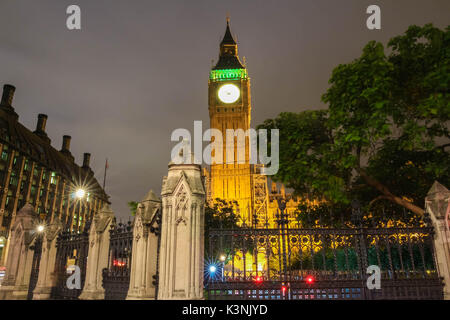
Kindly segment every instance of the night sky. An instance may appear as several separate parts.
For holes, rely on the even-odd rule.
[[[252,80],[252,127],[282,111],[299,111],[326,107],[320,100],[327,88],[332,69],[341,63],[347,63],[359,56],[364,45],[372,39],[385,43],[393,36],[403,33],[409,25],[431,23],[441,28],[450,24],[450,0],[413,1],[409,0],[370,1],[360,0],[274,0],[268,1],[246,0],[233,1],[203,0],[176,1],[122,0],[0,0],[0,84],[10,83],[17,87],[13,104],[21,122],[30,129],[35,130],[38,112],[48,114],[47,131],[54,147],[60,150],[64,133],[72,136],[71,150],[77,163],[81,164],[83,151],[92,153],[91,166],[101,184],[105,159],[109,159],[107,186],[116,215],[126,217],[129,213],[126,203],[132,200],[140,201],[150,188],[159,194],[163,176],[167,174],[170,150],[176,143],[170,141],[171,132],[178,127],[193,130],[193,120],[204,120],[204,128],[209,126],[207,98],[208,76],[212,59],[218,60],[219,44],[225,32],[227,11],[231,17],[231,29],[238,41],[240,57],[246,56],[249,73]],[[82,31],[69,31],[66,27],[66,8],[72,4],[80,5],[82,12]],[[366,26],[366,7],[374,3],[381,7],[382,29],[370,31]]]

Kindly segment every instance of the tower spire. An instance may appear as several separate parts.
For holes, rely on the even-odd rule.
[[[230,27],[230,20],[228,15],[227,18],[227,22],[226,31],[223,39],[220,45],[220,49],[219,60],[213,70],[226,69],[244,69],[244,67],[240,61],[238,55],[238,46],[235,40],[232,35]]]
[[[230,27],[230,19],[228,15],[227,18],[227,25],[225,34],[223,39],[221,43],[221,46],[226,45],[237,45],[237,44],[232,35]]]

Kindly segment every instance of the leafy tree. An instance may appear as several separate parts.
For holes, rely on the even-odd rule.
[[[224,200],[218,198],[211,204],[207,204],[205,208],[205,238],[205,255],[211,257],[218,257],[222,252],[217,251],[221,248],[216,244],[214,249],[209,247],[210,233],[210,229],[235,229],[239,228],[238,223],[238,218],[235,212],[236,203]],[[222,239],[222,246],[224,251],[231,251],[231,244],[228,238],[224,238],[226,239]]]
[[[298,194],[307,194],[311,196],[322,196],[331,203],[348,204],[354,196],[361,198],[368,207],[379,200],[387,201],[419,215],[423,214],[424,197],[435,179],[446,185],[450,184],[449,130],[450,104],[450,26],[443,31],[428,24],[423,27],[410,26],[405,34],[391,39],[388,44],[391,53],[386,56],[383,44],[372,41],[368,43],[363,50],[361,57],[348,64],[339,65],[333,72],[330,81],[330,87],[321,99],[329,105],[327,110],[307,111],[296,114],[283,112],[275,119],[266,120],[259,128],[280,129],[280,171],[272,178],[295,189]]]
[[[137,215],[136,214],[136,213],[139,203],[135,201],[131,201],[127,203],[130,210],[130,214],[133,216]]]

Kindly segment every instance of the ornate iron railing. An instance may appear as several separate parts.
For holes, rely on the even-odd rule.
[[[108,263],[108,268],[103,269],[103,286],[105,290],[105,300],[125,300],[129,288],[130,278],[130,273],[132,253],[133,233],[131,220],[127,224],[117,223],[119,224],[113,223],[110,230],[110,245]]]
[[[82,233],[61,232],[58,237],[56,247],[57,245],[57,250],[55,266],[56,280],[56,285],[53,289],[51,295],[53,299],[64,300],[76,300],[80,295],[84,286],[85,280],[87,261],[89,246],[89,225],[88,223]],[[67,280],[72,274],[71,269],[68,268],[72,266],[76,266],[80,268],[80,280],[81,284],[80,288],[71,289],[67,287]]]
[[[278,221],[278,228],[270,229],[239,228],[233,229],[215,229],[209,231],[209,250],[205,265],[205,287],[208,299],[443,299],[443,283],[438,273],[434,254],[433,229],[426,218],[413,226],[405,225],[393,227],[371,227],[358,221],[354,225],[335,228],[319,226],[312,228],[289,228],[281,210]],[[367,284],[367,266],[379,266],[381,274],[381,289],[368,289]]]

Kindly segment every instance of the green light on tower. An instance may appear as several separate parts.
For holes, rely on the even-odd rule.
[[[218,81],[237,80],[243,79],[247,79],[248,75],[247,74],[247,70],[245,69],[224,69],[220,70],[212,70],[210,74],[210,80]]]

